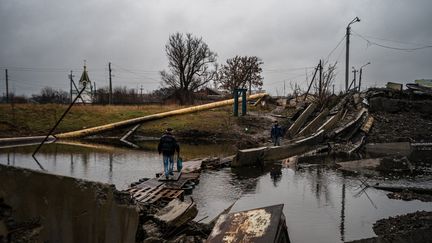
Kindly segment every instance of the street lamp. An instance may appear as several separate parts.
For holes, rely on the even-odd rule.
[[[372,63],[370,62],[367,63],[360,67],[359,76],[359,83],[358,90],[360,93],[361,87],[362,75],[362,71],[363,67],[367,66],[368,65]]]
[[[351,29],[350,25],[356,23],[356,22],[360,22],[360,19],[357,17],[355,17],[348,25],[346,29],[346,61],[345,78],[346,92],[348,92],[349,72],[349,51],[350,33],[350,29]]]

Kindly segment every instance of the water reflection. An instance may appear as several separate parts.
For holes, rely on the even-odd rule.
[[[432,204],[418,201],[408,202],[388,199],[385,192],[368,188],[364,193],[358,194],[361,183],[357,178],[345,176],[331,169],[316,166],[295,170],[271,165],[269,169],[249,171],[251,169],[224,169],[216,172],[204,171],[201,177],[201,183],[192,195],[200,208],[198,218],[208,217],[207,223],[223,210],[235,202],[232,212],[283,203],[289,232],[292,242],[341,242],[375,236],[371,226],[378,219],[419,210],[432,210]]]
[[[46,171],[52,173],[108,183],[115,184],[118,189],[125,189],[131,183],[145,177],[149,178],[154,177],[156,173],[163,170],[162,159],[156,150],[157,142],[145,142],[145,149],[131,149],[106,145],[67,141],[62,143],[48,144],[42,147],[36,157]],[[26,147],[16,147],[0,149],[0,163],[10,165],[38,170],[41,169],[31,156],[36,146],[28,146]],[[225,145],[212,145],[203,146],[189,145],[182,145],[182,157],[187,158],[205,157],[211,155],[229,155],[234,152]]]
[[[421,210],[432,211],[432,204],[418,201],[408,202],[388,199],[385,192],[362,187],[361,177],[351,177],[318,165],[303,166],[294,169],[282,167],[278,162],[264,167],[252,168],[226,168],[218,170],[206,170],[202,172],[200,184],[196,187],[192,195],[198,206],[199,212],[197,219],[208,217],[204,222],[208,222],[235,201],[232,211],[239,211],[283,203],[289,232],[292,242],[340,242],[375,236],[371,226],[378,219]],[[162,170],[161,158],[156,151],[156,143],[141,143],[142,150],[120,148],[111,146],[87,144],[80,146],[68,144],[51,144],[44,146],[38,154],[38,158],[49,172],[97,181],[115,184],[117,188],[124,189],[132,182],[144,177],[153,177],[155,173]],[[40,169],[31,157],[34,147],[0,149],[0,163],[35,169]],[[229,145],[190,145],[182,144],[182,156],[188,159],[213,155],[230,155]]]

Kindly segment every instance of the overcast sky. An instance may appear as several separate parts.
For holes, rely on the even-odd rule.
[[[69,90],[67,75],[72,69],[78,80],[85,59],[87,63],[90,78],[100,87],[108,86],[108,62],[112,62],[114,86],[126,85],[131,88],[141,88],[148,92],[161,86],[159,72],[168,66],[164,48],[170,34],[177,32],[188,32],[201,37],[218,56],[218,62],[222,63],[236,55],[259,56],[264,62],[264,89],[273,94],[282,94],[285,81],[287,93],[291,84],[296,82],[304,86],[307,72],[310,80],[313,66],[317,65],[320,58],[325,59],[344,37],[347,24],[357,15],[362,21],[352,25],[350,65],[357,68],[370,61],[363,74],[364,86],[381,86],[389,81],[406,83],[421,78],[432,79],[432,47],[411,51],[389,49],[378,46],[373,43],[391,47],[410,49],[432,45],[432,1],[426,0],[276,0],[149,0],[110,1],[94,0],[79,1],[50,0],[0,0],[0,95],[5,93],[5,68],[9,69],[10,90],[18,94],[37,93],[45,86]],[[336,90],[344,87],[345,45],[344,40],[328,58],[330,62],[339,61],[335,86]],[[359,34],[369,41],[362,39]]]

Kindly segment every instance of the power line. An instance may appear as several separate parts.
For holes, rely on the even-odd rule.
[[[405,48],[390,46],[382,44],[372,41],[361,35],[353,31],[355,35],[366,41],[369,45],[375,45],[383,48],[395,50],[406,51],[412,51],[419,50],[423,49],[432,48],[432,45],[425,45],[420,47],[410,48]]]
[[[68,68],[64,68],[48,67],[25,67],[7,66],[0,66],[0,69],[6,69],[6,68],[15,72],[51,72],[55,73],[60,72],[68,72],[72,69]],[[95,72],[104,72],[104,69],[99,69],[95,68],[97,69],[90,69],[90,71]],[[80,68],[73,68],[72,70],[76,71],[77,70],[83,70]]]
[[[303,71],[304,69],[315,68],[313,67],[296,67],[294,68],[278,68],[270,69],[272,68],[268,69],[263,69],[263,72],[282,72],[299,71]]]
[[[329,59],[329,58],[332,54],[340,45],[344,40],[346,37],[346,35],[343,36],[343,37],[338,43],[335,48],[331,51],[330,52],[325,59],[327,62]]]
[[[362,34],[362,36],[367,38],[372,39],[380,40],[384,41],[397,43],[409,45],[424,46],[431,46],[431,44],[426,44],[410,42],[395,40],[388,39],[379,37],[369,36],[371,35],[366,35]],[[359,35],[361,35],[360,34],[354,31],[353,32],[355,33]]]
[[[115,64],[115,65],[113,63],[113,66],[115,66],[121,69],[136,76],[140,78],[147,79],[148,79],[159,82],[159,80],[157,80],[157,79],[146,76],[143,75],[130,70],[119,66],[120,65]]]

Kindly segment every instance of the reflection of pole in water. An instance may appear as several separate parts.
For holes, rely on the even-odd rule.
[[[345,227],[344,223],[345,221],[345,188],[345,182],[344,180],[342,187],[342,197],[341,208],[341,212],[340,217],[341,215],[340,229],[341,241],[344,241]]]
[[[84,170],[84,174],[86,177],[88,172],[89,158],[88,153],[83,153],[82,156],[82,161]]]
[[[111,152],[109,155],[109,170],[108,179],[110,183],[112,183],[113,171],[113,155]]]
[[[73,153],[71,153],[70,156],[71,160],[70,167],[70,174],[73,175],[74,173],[74,164]]]
[[[57,161],[57,146],[55,146],[54,151],[54,171],[56,169]]]
[[[16,148],[13,149],[13,154],[12,165],[15,166],[15,162]]]

